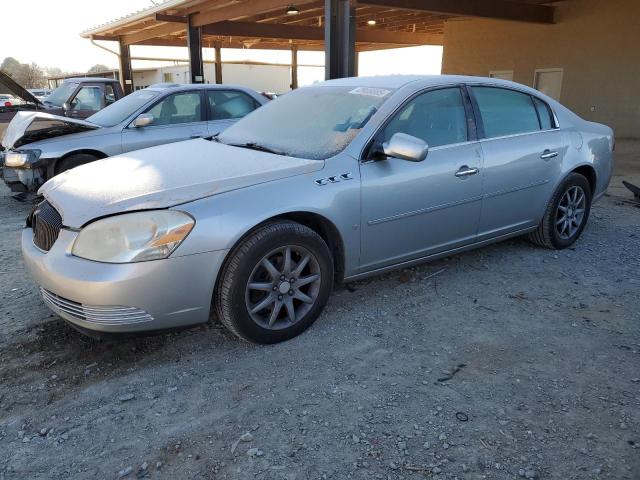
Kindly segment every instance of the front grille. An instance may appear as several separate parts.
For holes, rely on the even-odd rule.
[[[47,200],[38,203],[27,220],[27,226],[31,226],[33,230],[33,241],[36,246],[42,250],[49,251],[57,239],[63,225],[61,216],[58,212]]]
[[[97,306],[87,305],[72,301],[57,295],[43,288],[40,288],[43,299],[48,306],[57,313],[63,316],[70,316],[77,319],[92,323],[103,325],[119,325],[148,322],[153,320],[152,316],[143,310],[132,307],[116,306]]]

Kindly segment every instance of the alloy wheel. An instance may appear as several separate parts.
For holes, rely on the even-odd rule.
[[[245,299],[247,310],[250,316],[259,326],[269,329],[279,329],[288,328],[302,319],[313,307],[319,295],[321,283],[321,274],[319,262],[309,250],[301,246],[295,245],[286,245],[270,252],[261,259],[254,268],[249,278],[245,292]]]
[[[567,240],[573,237],[579,230],[584,220],[586,209],[586,196],[584,190],[579,186],[574,185],[567,189],[561,198],[556,211],[555,224],[556,231],[560,239]]]

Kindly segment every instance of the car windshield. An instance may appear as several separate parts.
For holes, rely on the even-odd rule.
[[[78,84],[74,83],[65,82],[54,90],[47,98],[45,103],[54,105],[62,108],[63,103],[67,101],[72,93],[74,92]]]
[[[282,96],[258,109],[230,127],[217,137],[219,142],[303,158],[322,160],[335,155],[343,150],[353,139],[385,100],[390,97],[391,89],[361,87],[327,86],[315,87],[311,86],[299,89]]]
[[[126,119],[137,110],[150,101],[158,96],[159,92],[151,90],[139,90],[128,95],[110,105],[87,118],[87,121],[105,127],[109,127],[117,125]]]

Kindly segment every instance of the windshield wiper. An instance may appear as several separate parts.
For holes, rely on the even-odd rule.
[[[231,143],[227,145],[236,147],[243,148],[270,153],[278,155],[287,155],[286,153],[254,142],[249,142],[245,143],[235,144]]]

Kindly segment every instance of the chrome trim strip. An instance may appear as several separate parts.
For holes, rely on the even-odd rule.
[[[505,190],[484,194],[483,197],[485,199],[516,192],[530,188],[532,188],[546,184],[550,182],[550,179],[544,180],[525,185]]]
[[[152,316],[146,312],[135,307],[113,306],[94,306],[77,303],[59,296],[41,287],[40,290],[44,301],[54,311],[62,315],[67,315],[87,322],[105,325],[117,325],[148,322],[155,320]]]
[[[368,225],[374,225],[391,221],[412,216],[419,215],[430,212],[439,210],[472,202],[482,200],[483,196],[482,195],[454,202],[438,205],[417,210],[398,214],[373,220],[367,221]]]
[[[396,220],[439,210],[469,203],[480,200],[486,199],[519,191],[543,185],[549,183],[549,179],[540,181],[506,190],[485,194],[454,202],[434,206],[381,218],[367,221],[367,225],[371,226]]]

